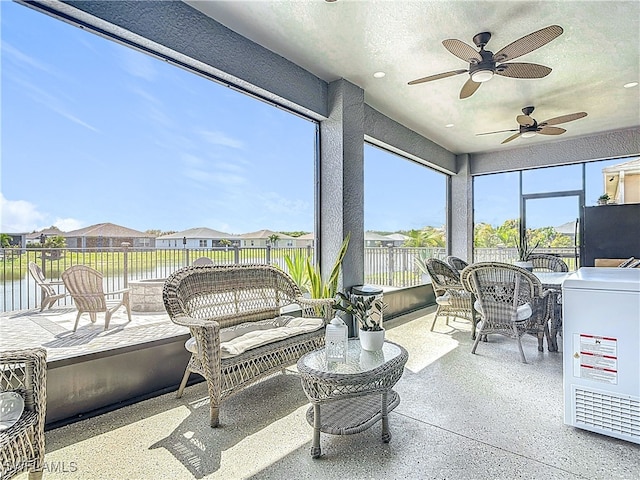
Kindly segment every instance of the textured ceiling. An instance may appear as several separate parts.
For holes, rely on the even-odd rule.
[[[343,78],[364,89],[366,102],[374,108],[454,153],[484,152],[557,141],[640,125],[640,87],[624,89],[623,84],[640,80],[640,2],[602,1],[461,1],[341,0],[331,3],[319,0],[269,1],[191,1],[187,3],[229,28],[293,62],[328,82]],[[550,25],[560,25],[565,32],[548,44],[515,60],[545,65],[553,69],[546,78],[530,80],[496,77],[482,85],[472,97],[460,101],[459,92],[469,75],[463,74],[413,86],[406,85],[409,81],[437,73],[469,68],[467,64],[447,51],[440,42],[446,39],[458,39],[473,46],[473,35],[488,31],[493,35],[486,48],[495,52],[518,38]],[[516,118],[527,105],[536,106],[532,117],[539,121],[585,110],[587,118],[560,125],[568,131],[560,136],[537,136],[529,139],[519,138],[505,145],[500,144],[510,133],[475,136],[479,133],[517,128]],[[385,78],[375,79],[373,73],[385,71]]]

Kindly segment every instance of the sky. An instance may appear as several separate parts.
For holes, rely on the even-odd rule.
[[[181,231],[199,226],[234,234],[263,230],[312,232],[314,223],[314,173],[315,123],[131,49],[12,2],[0,1],[2,46],[1,55],[1,109],[0,231],[9,233],[32,232],[55,225],[65,232],[106,221],[137,230]],[[365,230],[394,231],[445,225],[446,176],[378,148],[365,146]],[[506,186],[499,175],[481,181],[486,194],[476,205],[476,220],[497,224],[519,214],[510,193],[513,185]],[[575,215],[564,207],[547,212],[551,226],[562,223]],[[549,178],[531,181],[546,184]]]

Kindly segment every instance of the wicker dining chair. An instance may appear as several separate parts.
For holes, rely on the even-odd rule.
[[[67,293],[60,293],[53,288],[55,286],[60,286],[64,284],[63,281],[51,281],[47,280],[41,268],[34,262],[29,262],[28,267],[29,273],[41,290],[41,305],[40,309],[41,313],[45,308],[50,308],[59,300],[67,296]]]
[[[436,295],[437,311],[431,326],[432,332],[438,317],[444,315],[446,318],[446,324],[449,325],[449,316],[461,318],[468,320],[472,320],[472,311],[471,296],[469,292],[465,291],[460,281],[459,274],[449,265],[443,261],[435,258],[430,258],[425,261],[428,274],[431,278],[433,288]]]
[[[451,266],[455,272],[456,271],[460,276],[461,271],[466,267],[469,265],[466,261],[458,257],[454,256],[447,256],[445,260],[447,264]]]
[[[548,291],[543,290],[540,280],[533,274],[518,266],[496,262],[480,262],[470,265],[462,271],[461,280],[464,288],[473,293],[476,299],[474,307],[481,317],[478,327],[478,332],[471,352],[475,354],[480,339],[490,334],[500,334],[516,339],[522,363],[526,363],[526,358],[522,347],[521,338],[526,332],[538,337],[538,350],[541,352],[545,335],[549,339],[547,308]]]
[[[73,299],[78,312],[73,331],[76,332],[80,318],[83,313],[89,313],[92,324],[96,322],[96,314],[102,312],[105,314],[105,330],[107,330],[113,313],[123,305],[126,309],[129,323],[131,320],[131,310],[130,305],[129,288],[111,292],[105,292],[103,286],[103,275],[93,268],[83,265],[74,265],[65,270],[62,274],[62,278],[65,286]],[[119,298],[112,300],[106,299],[113,296],[119,296]]]
[[[0,431],[0,480],[8,480],[22,472],[29,471],[29,480],[41,479],[43,474],[45,455],[45,437],[44,432],[46,408],[46,350],[42,348],[0,351],[0,391],[4,393],[9,392],[14,392],[20,395],[24,403],[24,409],[17,422]]]
[[[532,254],[528,256],[528,260],[532,262],[533,266],[533,271],[537,271],[542,272],[546,271],[549,272],[568,272],[569,270],[568,265],[561,259],[553,255],[543,254]]]

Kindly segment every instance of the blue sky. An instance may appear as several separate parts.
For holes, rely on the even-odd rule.
[[[2,45],[2,99],[1,232],[29,232],[55,225],[65,232],[105,221],[143,231],[149,229],[172,230],[205,227],[236,234],[265,229],[278,231],[313,230],[315,124],[151,57],[12,2],[0,1]],[[443,225],[445,220],[445,176],[373,147],[365,147],[365,229],[392,231]],[[499,224],[506,218],[518,217],[509,190],[498,177],[484,180],[486,194],[477,205],[476,220]],[[556,210],[548,221],[557,226],[575,214]],[[549,178],[532,181],[544,184]]]

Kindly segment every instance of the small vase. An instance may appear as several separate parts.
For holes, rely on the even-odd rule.
[[[385,333],[384,329],[377,331],[371,331],[359,329],[359,337],[362,350],[371,351],[377,351],[382,349],[384,342],[385,337]]]

